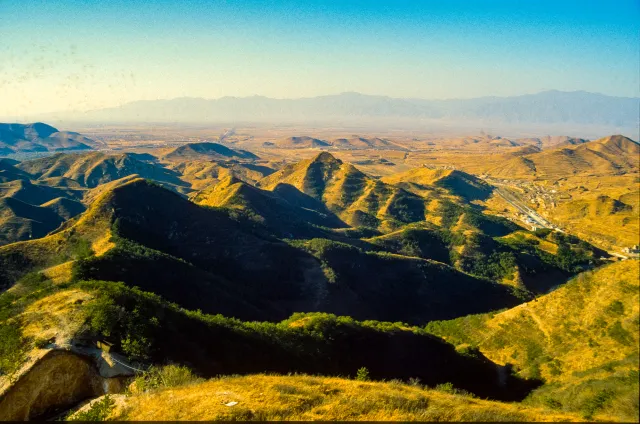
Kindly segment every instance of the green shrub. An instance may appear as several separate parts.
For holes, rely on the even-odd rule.
[[[14,323],[6,323],[0,323],[0,375],[8,375],[11,377],[20,367],[24,363],[29,340],[23,337],[20,327]]]
[[[581,411],[585,419],[589,420],[593,419],[593,415],[597,412],[602,409],[611,401],[614,396],[614,391],[606,389],[597,393],[593,396],[589,398],[582,404]]]
[[[34,341],[34,345],[36,348],[43,349],[45,348],[52,342],[51,339],[43,338],[38,338]]]
[[[629,346],[633,343],[633,338],[631,334],[626,330],[621,325],[620,321],[616,321],[608,330],[608,335],[613,339],[619,343],[624,345]]]
[[[607,307],[607,312],[614,315],[623,315],[624,313],[624,306],[622,302],[618,300],[617,300],[613,302]]]
[[[101,400],[94,402],[88,410],[84,411],[74,414],[66,420],[70,421],[105,421],[108,417],[115,406],[115,402],[108,393]]]
[[[185,366],[171,364],[163,366],[153,366],[145,373],[137,377],[135,381],[135,385],[138,390],[144,391],[164,387],[173,387],[196,383],[202,380],[193,373],[192,370]]]
[[[562,403],[555,399],[551,397],[547,396],[548,397],[543,398],[543,404],[547,407],[551,409],[558,410],[562,409]]]
[[[369,381],[370,379],[369,371],[366,367],[362,367],[357,370],[356,379],[356,380],[361,381]]]
[[[456,390],[451,382],[445,382],[447,383],[440,384],[435,387],[435,390],[446,393],[453,394],[454,394]]]
[[[533,233],[538,237],[541,238],[545,238],[550,234],[552,233],[552,230],[547,228],[538,228],[540,229],[536,229]]]
[[[87,240],[81,238],[74,241],[70,248],[70,253],[73,259],[85,259],[91,257],[94,253],[91,247],[91,243]]]

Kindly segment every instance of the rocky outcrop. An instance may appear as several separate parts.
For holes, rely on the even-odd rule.
[[[101,362],[96,363],[95,358],[66,350],[52,350],[47,353],[25,372],[0,396],[0,421],[16,421],[50,417],[75,405],[87,399],[100,396],[106,393],[113,393],[121,391],[124,387],[122,377],[114,376],[112,372],[103,377],[100,368],[105,368]]]

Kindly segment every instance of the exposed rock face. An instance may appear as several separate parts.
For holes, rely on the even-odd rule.
[[[120,383],[111,381],[118,379],[101,377],[94,361],[87,357],[66,350],[52,350],[43,357],[0,396],[0,421],[11,421],[26,420],[48,416],[72,406],[86,399],[102,395],[107,391],[112,392]]]

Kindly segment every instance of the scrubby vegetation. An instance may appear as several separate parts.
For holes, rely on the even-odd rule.
[[[120,410],[108,396],[74,417],[82,419],[129,418],[170,418],[141,412],[166,396],[169,387],[186,394],[198,387],[220,387],[242,381],[255,383],[277,402],[213,407],[197,416],[197,408],[182,418],[251,419],[407,419],[520,420],[564,418],[637,420],[638,320],[637,262],[626,261],[589,272],[607,254],[570,235],[544,230],[526,231],[507,220],[483,213],[481,207],[464,203],[490,196],[490,187],[463,174],[432,172],[416,176],[434,178],[432,186],[392,184],[389,179],[374,180],[325,153],[301,164],[284,167],[254,187],[231,177],[193,198],[200,206],[154,184],[140,179],[121,182],[99,194],[88,211],[43,239],[0,247],[0,286],[11,289],[0,294],[0,377],[13,376],[34,349],[49,349],[56,335],[85,345],[102,340],[146,371],[130,387],[132,409]],[[283,374],[300,373],[323,375],[328,377],[278,377],[252,376],[262,372]],[[526,402],[519,406],[484,402],[481,398]],[[332,385],[321,395],[303,387]],[[224,373],[245,376],[204,381]]]
[[[638,281],[640,276],[637,261],[626,261],[609,265],[596,271],[581,274],[561,288],[532,302],[503,312],[468,316],[449,321],[430,322],[425,328],[428,332],[442,336],[455,345],[476,347],[485,355],[498,363],[511,364],[521,376],[544,379],[546,383],[530,395],[526,402],[536,405],[547,405],[563,411],[579,412],[588,420],[596,414],[615,416],[622,420],[638,420],[638,403],[632,400],[637,397],[639,359],[638,332]]]
[[[77,287],[96,292],[96,301],[92,303],[85,337],[98,337],[114,342],[114,348],[122,351],[132,359],[159,362],[171,360],[177,363],[190,364],[204,376],[211,376],[220,373],[246,373],[267,371],[280,373],[295,372],[321,373],[331,375],[355,375],[364,365],[369,371],[371,378],[418,378],[427,383],[450,381],[458,387],[486,396],[499,397],[523,396],[534,384],[510,379],[509,390],[499,386],[493,364],[483,358],[460,355],[450,346],[426,334],[423,330],[400,323],[383,323],[375,321],[358,322],[349,317],[338,317],[328,314],[296,314],[281,323],[248,322],[183,310],[164,301],[156,295],[110,282],[81,282]],[[436,365],[439,363],[456,364],[453,368]],[[218,342],[224,340],[225,349],[220,350]],[[255,356],[256,350],[261,352],[260,358]]]
[[[397,381],[377,382],[305,375],[251,375],[247,376],[226,376],[200,383],[157,390],[149,393],[133,395],[123,400],[123,406],[112,413],[110,419],[129,420],[156,420],[160,419],[265,421],[270,420],[315,420],[416,421],[573,421],[581,419],[579,415],[558,412],[548,408],[532,407],[482,400],[466,395],[440,389],[433,390],[419,384],[406,384]]]
[[[115,406],[115,401],[108,394],[99,400],[92,403],[88,410],[75,413],[66,420],[70,421],[94,422],[97,421],[105,421],[113,411]]]
[[[6,375],[12,378],[14,374],[23,364],[26,359],[26,353],[39,341],[23,335],[22,328],[19,316],[30,304],[50,294],[55,290],[50,281],[40,273],[31,273],[22,278],[11,290],[0,294],[0,376]]]

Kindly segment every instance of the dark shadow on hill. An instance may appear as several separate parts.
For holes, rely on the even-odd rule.
[[[225,313],[234,316],[244,316],[258,309],[260,320],[282,319],[297,311],[325,311],[365,319],[400,320],[417,324],[436,319],[446,319],[514,306],[520,302],[507,287],[465,274],[443,264],[414,258],[369,253],[356,247],[319,238],[306,242],[285,243],[272,235],[269,229],[230,210],[200,207],[166,190],[143,181],[138,181],[116,189],[107,209],[114,209],[113,234],[132,243],[116,241],[120,250],[90,260],[79,278],[114,279],[162,293],[167,299],[214,313],[220,312],[220,302],[213,298],[219,286],[221,299],[231,294],[252,306],[246,312],[242,303],[237,302],[226,305]],[[137,254],[140,246],[149,253]],[[197,269],[187,272],[187,265]]]
[[[145,339],[143,354],[156,363],[176,362],[190,366],[203,376],[210,377],[222,374],[287,373],[303,373],[336,376],[353,376],[360,367],[367,367],[373,379],[403,379],[417,378],[424,384],[431,386],[448,382],[481,397],[509,401],[522,400],[540,382],[521,380],[477,352],[460,353],[451,345],[420,330],[406,331],[391,323],[372,322],[362,323],[347,317],[338,317],[326,314],[297,314],[279,324],[254,322],[248,323],[217,316],[181,311],[167,305],[159,298],[131,291],[113,283],[82,283],[94,287],[99,286],[102,293],[92,312],[93,316],[105,317],[106,321],[90,320],[103,323],[83,337],[104,337],[115,344],[113,349],[122,349],[121,340]],[[110,313],[114,307],[124,309],[125,313],[115,317]],[[102,327],[111,329],[106,337]],[[149,317],[157,317],[154,323]]]
[[[316,211],[327,217],[333,222],[333,228],[345,228],[349,226],[341,220],[320,201],[302,192],[292,185],[283,183],[279,183],[272,191],[292,205],[301,208]]]
[[[258,165],[250,163],[243,163],[243,167],[244,167],[251,170],[259,172],[265,177],[270,175],[277,171],[267,166]]]
[[[453,171],[451,174],[437,181],[434,185],[444,188],[451,192],[452,194],[460,196],[468,202],[475,200],[479,200],[483,201],[488,199],[491,195],[493,191],[493,187],[485,182],[474,176],[460,171]]]

